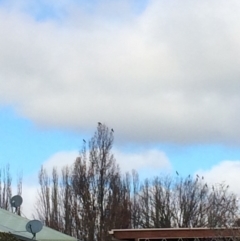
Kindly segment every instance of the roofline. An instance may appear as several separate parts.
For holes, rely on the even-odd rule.
[[[235,236],[240,237],[240,229],[239,227],[231,228],[224,228],[226,227],[218,228],[210,228],[206,227],[202,228],[203,227],[199,228],[163,228],[133,229],[114,229],[108,232],[112,236],[112,238],[119,240],[135,240],[140,238],[155,239],[165,239],[180,238],[178,237],[185,238],[192,238],[199,237],[197,238],[210,237],[220,237],[218,236],[226,237],[230,237]]]
[[[191,231],[198,230],[240,230],[240,227],[234,227],[228,228],[224,227],[212,228],[206,227],[192,228],[188,227],[190,228],[147,228],[131,229],[113,229],[109,231],[109,234],[113,234],[115,231],[120,232],[132,232],[136,231],[140,232],[149,231],[167,231],[184,230],[193,230]]]

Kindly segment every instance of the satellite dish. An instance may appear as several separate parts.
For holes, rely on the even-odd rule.
[[[33,237],[37,236],[36,235],[36,233],[40,232],[42,230],[43,226],[42,222],[38,220],[33,220],[29,221],[26,225],[26,229],[28,232],[33,234]]]
[[[12,197],[10,201],[11,205],[11,206],[16,208],[20,207],[21,203],[22,205],[23,200],[21,196],[20,195],[16,195]]]

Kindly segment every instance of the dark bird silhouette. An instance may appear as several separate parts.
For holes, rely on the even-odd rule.
[[[112,132],[115,132],[113,131],[115,130],[111,129]]]
[[[196,176],[199,178],[199,177],[198,173]]]
[[[83,139],[83,142],[86,143],[85,139]]]
[[[206,183],[205,186],[206,187],[208,187]]]
[[[98,125],[102,125],[101,122],[98,122]]]
[[[176,174],[179,175],[179,174],[176,170]]]

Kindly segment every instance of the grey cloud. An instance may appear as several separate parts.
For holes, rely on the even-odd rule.
[[[238,143],[240,135],[238,128],[240,117],[238,110],[240,106],[239,85],[240,37],[239,33],[240,16],[236,10],[240,7],[239,1],[186,1],[181,4],[177,1],[152,1],[143,13],[138,16],[131,15],[125,6],[116,21],[112,16],[104,16],[100,10],[94,15],[83,13],[81,9],[68,9],[73,12],[62,24],[53,21],[37,22],[30,17],[16,10],[13,13],[2,9],[0,16],[0,29],[1,33],[0,46],[0,101],[13,105],[17,112],[31,119],[39,125],[67,128],[80,131],[92,129],[99,120],[115,128],[118,141],[148,143],[154,142],[195,143],[217,142]]]

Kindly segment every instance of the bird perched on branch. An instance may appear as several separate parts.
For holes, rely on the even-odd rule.
[[[176,174],[179,175],[179,174],[176,170]]]
[[[102,125],[101,122],[98,122],[98,125]]]
[[[111,129],[112,132],[115,132],[113,131],[115,130]]]

